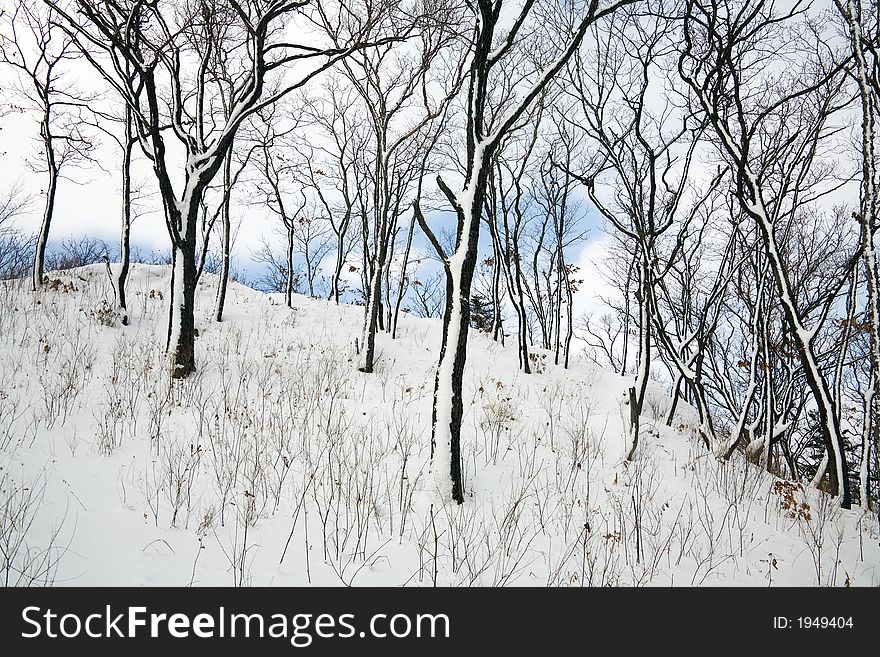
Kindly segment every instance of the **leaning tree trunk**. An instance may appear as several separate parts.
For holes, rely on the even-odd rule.
[[[41,125],[41,135],[45,151],[48,178],[45,203],[42,221],[36,243],[32,276],[32,288],[34,292],[43,285],[45,260],[45,256],[50,228],[54,213],[56,195],[59,171],[55,156],[51,133],[50,118],[48,109],[44,115]]]
[[[492,297],[492,322],[491,329],[493,341],[500,342],[504,346],[504,339],[503,324],[501,308],[502,297],[501,288],[501,279],[502,257],[501,247],[497,239],[493,239],[493,252],[492,273],[491,293]],[[493,229],[492,234],[493,238],[495,237],[495,232]]]
[[[803,368],[805,379],[815,401],[821,434],[829,457],[828,471],[830,486],[841,499],[841,506],[848,509],[851,505],[851,494],[847,463],[845,459],[845,442],[841,429],[839,419],[827,380],[819,363],[814,342],[816,332],[806,327],[796,302],[786,266],[781,258],[774,225],[763,199],[759,178],[751,168],[749,154],[736,140],[725,122],[718,115],[697,84],[689,79],[690,86],[698,92],[698,96],[720,139],[721,146],[730,158],[736,170],[736,196],[744,212],[755,223],[760,235],[764,254],[767,258],[786,322]]]
[[[679,402],[681,397],[682,385],[685,379],[681,372],[677,371],[672,388],[672,400],[666,416],[665,424],[668,428],[672,426]]]
[[[756,204],[746,202],[747,212],[757,219],[774,277],[782,302],[783,311],[797,349],[799,358],[804,370],[806,381],[815,399],[822,437],[829,455],[829,477],[832,488],[841,498],[841,504],[845,509],[851,506],[850,484],[845,457],[845,443],[827,381],[818,362],[813,342],[815,333],[806,329],[796,307],[785,267],[780,258],[773,227],[769,225],[762,208]],[[757,187],[750,178],[751,198],[759,198]]]
[[[529,347],[528,320],[523,287],[523,276],[520,266],[518,247],[514,246],[514,264],[506,263],[506,274],[508,278],[508,287],[517,317],[518,329],[518,349],[520,357],[520,364],[525,374],[531,374],[531,369]],[[513,271],[509,271],[512,265]]]
[[[506,210],[504,216],[505,244],[501,244],[501,238],[494,213],[488,223],[493,242],[498,244],[497,251],[499,260],[498,265],[504,275],[507,292],[517,317],[517,344],[520,367],[525,374],[531,374],[528,344],[528,333],[524,294],[522,284],[522,273],[520,267],[520,260],[517,243],[518,239],[518,228],[515,232],[513,240],[509,240],[510,230]]]
[[[221,323],[225,304],[230,270],[231,256],[231,190],[232,182],[231,177],[232,149],[230,149],[224,161],[223,176],[223,196],[221,213],[222,217],[222,264],[216,302],[215,320]]]

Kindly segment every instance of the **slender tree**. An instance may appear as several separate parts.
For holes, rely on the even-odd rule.
[[[352,52],[367,45],[366,40],[385,6],[369,4],[349,42],[335,45],[289,41],[284,26],[312,11],[327,14],[333,9],[317,0],[218,0],[192,0],[172,7],[165,3],[146,3],[135,0],[108,3],[97,0],[75,0],[76,14],[66,12],[54,0],[47,0],[61,17],[64,26],[86,58],[127,101],[135,117],[136,135],[157,179],[173,255],[172,286],[166,350],[171,377],[182,378],[194,370],[196,251],[200,208],[205,192],[228,156],[239,128],[249,116],[307,84],[312,78]],[[214,106],[220,96],[213,65],[221,56],[234,81],[224,119]],[[169,154],[167,139],[174,139],[186,155],[181,177]],[[276,84],[267,86],[267,76],[282,75]],[[283,76],[296,63],[295,74]]]
[[[878,265],[877,236],[880,229],[880,111],[880,24],[880,6],[876,3],[853,0],[835,0],[835,4],[843,19],[849,39],[861,113],[861,188],[859,209],[856,215],[861,227],[862,252],[868,300],[868,322],[871,337],[872,391],[866,398],[865,408],[870,412],[865,427],[871,427],[874,441],[865,441],[866,446],[873,442],[875,457],[875,469],[880,473],[880,265]],[[866,505],[866,496],[862,496],[862,505]],[[867,475],[863,475],[863,482],[867,480]],[[867,463],[867,454],[862,462]]]
[[[602,216],[634,247],[638,342],[635,383],[629,391],[630,425],[628,460],[634,458],[639,440],[640,417],[644,406],[655,346],[656,291],[665,273],[657,260],[661,242],[667,235],[679,233],[672,259],[676,257],[681,244],[680,234],[687,231],[696,210],[702,205],[701,199],[693,199],[691,212],[686,206],[693,190],[689,185],[691,166],[703,125],[688,112],[679,110],[671,102],[649,103],[648,98],[657,84],[662,84],[675,50],[676,34],[673,23],[657,8],[646,16],[642,6],[620,13],[621,18],[602,32],[596,30],[595,48],[590,61],[578,61],[570,76],[572,93],[580,106],[584,129],[597,146],[598,154],[588,170],[571,172],[586,188],[592,202]],[[704,399],[700,404],[702,436],[708,446],[714,439],[711,422],[706,422],[707,410]],[[681,374],[689,374],[682,361],[675,358]],[[710,191],[721,179],[717,177],[705,187]],[[607,197],[600,189],[610,188]]]
[[[452,499],[460,504],[464,501],[460,446],[463,405],[462,389],[470,315],[471,286],[477,260],[479,235],[488,177],[499,144],[579,47],[589,26],[624,5],[626,0],[614,1],[602,6],[592,0],[580,11],[574,25],[568,25],[562,47],[553,51],[521,94],[496,113],[487,112],[492,86],[493,69],[525,43],[548,42],[546,15],[539,18],[534,0],[526,0],[518,10],[511,11],[503,0],[479,0],[468,6],[473,16],[467,84],[465,177],[461,190],[457,193],[439,176],[437,182],[456,214],[457,224],[455,250],[444,260],[447,277],[447,296],[440,353],[435,383],[432,422],[432,467],[441,491],[451,490]],[[510,27],[505,31],[502,14],[512,14]],[[430,238],[435,247],[440,244],[435,238]],[[427,224],[422,221],[422,228],[428,232]]]
[[[830,484],[844,507],[850,507],[851,499],[843,433],[830,388],[817,351],[817,327],[809,325],[784,260],[778,227],[806,200],[800,196],[810,179],[811,169],[828,133],[828,119],[847,102],[841,95],[843,62],[811,29],[803,29],[797,20],[804,10],[798,5],[788,12],[777,13],[772,2],[741,3],[735,0],[686,0],[684,12],[684,41],[678,64],[680,76],[690,90],[697,107],[704,113],[718,138],[718,147],[732,167],[737,198],[744,213],[753,221],[759,233],[787,327],[787,333],[797,353],[817,408],[818,427],[828,453]],[[781,76],[772,72],[776,85],[768,82],[763,47],[771,43],[782,50],[785,43],[803,63]]]
[[[78,117],[82,106],[87,100],[74,90],[73,83],[67,80],[66,64],[77,58],[77,52],[70,37],[56,25],[57,17],[52,9],[31,0],[17,0],[11,10],[3,16],[5,28],[0,35],[0,62],[14,69],[22,83],[17,90],[30,107],[39,114],[39,138],[41,157],[32,163],[33,169],[45,175],[44,204],[40,226],[35,245],[32,272],[32,287],[35,291],[43,286],[47,243],[56,208],[57,189],[65,168],[82,164],[90,159],[93,143],[82,129],[82,124]]]

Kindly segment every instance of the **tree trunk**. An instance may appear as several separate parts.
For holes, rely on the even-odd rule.
[[[339,306],[341,293],[340,288],[340,283],[342,271],[344,264],[344,250],[345,230],[340,227],[340,231],[337,235],[337,253],[334,271],[331,282],[331,291],[330,298]],[[347,222],[343,225],[347,226]]]
[[[415,228],[416,218],[415,209],[410,224],[403,256],[402,265],[398,287],[396,303],[394,309],[392,325],[392,339],[396,339],[397,333],[399,313],[406,287],[406,278],[409,258],[411,250],[412,240]]]
[[[505,243],[502,247],[494,212],[490,218],[489,225],[493,240],[499,244],[498,252],[501,259],[499,264],[503,269],[508,294],[517,316],[517,343],[520,366],[524,373],[531,374],[528,345],[527,324],[524,295],[522,284],[522,274],[519,263],[518,240],[518,227],[516,230],[512,240],[510,240],[510,228],[505,211],[504,216]]]
[[[59,174],[52,141],[49,110],[46,110],[41,125],[41,135],[45,152],[47,171],[47,189],[43,216],[36,243],[32,279],[32,288],[35,292],[43,285],[45,258],[49,232],[54,213],[56,192]]]
[[[683,375],[679,371],[676,375],[672,391],[672,399],[665,423],[667,427],[671,427],[673,422],[680,396],[681,385],[684,379]]]
[[[285,302],[288,308],[292,307],[293,282],[294,276],[294,225],[292,219],[287,226],[287,274],[285,288]]]
[[[628,403],[630,411],[630,431],[629,438],[631,446],[626,458],[627,462],[633,459],[638,446],[640,425],[639,420],[640,410],[638,406],[636,387],[633,386],[628,389]]]
[[[463,409],[463,376],[467,355],[467,341],[470,323],[470,303],[473,275],[476,266],[480,219],[487,174],[486,163],[475,158],[472,175],[464,191],[455,198],[455,202],[459,228],[457,246],[446,271],[447,289],[440,356],[435,380],[432,449],[432,467],[439,486],[447,486],[451,483],[452,499],[460,504],[464,501],[460,446]]]
[[[632,460],[637,449],[639,437],[639,420],[644,404],[648,380],[650,375],[651,320],[650,309],[650,266],[646,247],[641,247],[642,252],[640,256],[639,287],[637,298],[639,305],[639,341],[638,364],[634,386],[630,390],[630,412],[631,416],[630,439],[631,445],[626,460]]]
[[[864,403],[864,421],[862,431],[862,452],[860,461],[859,480],[859,502],[863,510],[868,511],[870,507],[870,467],[871,437],[875,432],[874,422],[876,418],[872,417],[872,410],[875,406],[873,397],[874,393],[873,382],[874,376],[872,376],[871,385],[866,393]]]
[[[493,341],[504,343],[504,335],[502,323],[501,300],[502,300],[501,285],[501,271],[503,254],[498,240],[493,238],[492,287],[491,285],[492,301],[492,324],[491,329]],[[494,238],[497,232],[493,230],[491,233]]]
[[[573,292],[570,277],[566,271],[566,292],[567,312],[566,317],[567,321],[566,326],[566,335],[564,345],[564,368],[569,369],[571,346],[572,340],[574,336],[573,309]]]
[[[132,134],[132,118],[131,109],[126,103],[124,145],[122,171],[122,219],[120,243],[120,269],[115,282],[117,304],[121,323],[126,326],[129,320],[127,311],[126,288],[130,264],[131,195],[131,162],[134,145]]]
[[[873,376],[873,387],[870,393],[871,402],[865,422],[872,427],[876,466],[880,473],[880,396],[880,272],[878,266],[875,240],[880,224],[880,182],[877,169],[877,117],[879,98],[878,82],[866,58],[864,45],[867,41],[862,29],[861,3],[852,0],[836,3],[847,23],[854,60],[862,112],[862,174],[860,220],[862,232],[862,251],[867,281],[869,322],[871,334],[871,353]]]
[[[195,330],[194,319],[194,312],[196,281],[196,269],[195,236],[193,227],[190,239],[176,243],[173,248],[172,284],[167,349],[169,367],[172,378],[184,378],[195,370],[194,347]]]
[[[775,229],[762,196],[758,178],[750,167],[748,155],[734,139],[727,126],[713,110],[710,104],[701,95],[701,99],[720,138],[721,144],[733,162],[736,171],[737,199],[746,215],[753,220],[760,234],[764,253],[767,258],[791,338],[797,350],[807,384],[810,389],[816,404],[821,434],[829,455],[828,473],[831,487],[841,499],[841,505],[845,508],[851,507],[851,492],[844,447],[845,443],[841,430],[839,420],[827,381],[818,362],[814,345],[815,332],[806,328],[797,306],[785,264],[781,258],[776,238]]]
[[[381,297],[384,268],[384,263],[386,256],[387,242],[380,234],[379,238],[380,242],[375,263],[372,268],[368,290],[369,295],[365,312],[365,319],[361,357],[358,370],[367,373],[372,373],[374,368],[375,350],[375,338],[381,319],[382,308]]]
[[[828,470],[831,487],[841,498],[841,505],[845,508],[851,507],[851,498],[850,485],[845,458],[844,440],[827,383],[817,362],[812,341],[813,333],[805,329],[794,305],[793,297],[784,267],[778,255],[778,250],[771,226],[767,226],[764,221],[759,221],[759,227],[762,232],[774,276],[782,301],[782,307],[802,364],[808,385],[816,402],[822,436],[829,454],[829,466]]]
[[[630,295],[630,286],[632,278],[632,271],[634,267],[634,260],[631,261],[627,271],[627,276],[623,292],[624,311],[623,326],[623,339],[622,344],[621,367],[620,376],[626,377],[629,347],[630,324],[632,317]]]
[[[222,264],[216,302],[215,320],[221,323],[225,304],[231,261],[231,212],[230,208],[232,179],[231,181],[232,149],[230,149],[224,161],[223,174],[223,189],[224,193],[222,203],[222,230],[223,234],[222,243]]]
[[[563,278],[565,274],[565,270],[562,245],[563,238],[561,228],[557,228],[557,268],[557,275],[555,301],[555,310],[554,314],[555,320],[554,355],[554,364],[559,366],[562,341],[561,329],[562,325],[562,294]]]

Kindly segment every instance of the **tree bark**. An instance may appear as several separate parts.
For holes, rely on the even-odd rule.
[[[406,279],[413,236],[415,228],[416,216],[414,211],[410,224],[403,256],[400,276],[398,284],[397,296],[394,308],[393,319],[391,326],[392,339],[396,339],[397,335],[398,321],[401,306],[406,287]]]
[[[631,415],[630,438],[631,445],[626,458],[628,461],[633,459],[638,446],[640,417],[643,409],[648,380],[650,375],[651,344],[650,279],[650,265],[647,254],[643,246],[639,262],[639,287],[637,295],[639,303],[639,342],[638,363],[634,385],[630,390],[630,411]]]
[[[287,226],[287,273],[285,285],[285,303],[289,309],[292,307],[293,282],[294,278],[294,224],[292,219]]]
[[[461,427],[463,412],[463,377],[467,354],[467,341],[470,323],[470,301],[473,276],[476,267],[480,220],[488,168],[482,154],[475,154],[477,161],[472,168],[472,176],[462,193],[453,198],[460,229],[456,251],[449,259],[447,271],[446,299],[440,355],[435,382],[433,418],[432,457],[439,483],[451,481],[452,500],[460,504],[465,500],[461,468]]]
[[[36,243],[32,279],[32,288],[35,292],[42,287],[44,278],[45,256],[50,228],[54,214],[56,196],[59,171],[55,156],[51,127],[51,111],[47,108],[44,113],[41,125],[41,135],[45,152],[47,171],[47,188],[43,215]]]
[[[880,178],[878,174],[878,161],[877,144],[880,137],[877,132],[877,114],[880,110],[880,84],[866,59],[865,48],[866,38],[863,32],[861,3],[854,0],[837,0],[836,3],[847,24],[854,59],[862,113],[861,138],[862,178],[859,220],[861,225],[862,252],[867,282],[873,385],[865,423],[872,428],[877,471],[880,472],[880,272],[877,259],[876,236],[880,226]]]
[[[195,370],[194,344],[195,334],[194,312],[195,306],[196,274],[195,233],[194,227],[189,240],[179,242],[173,246],[172,281],[167,349],[171,378],[184,378]]]
[[[132,132],[132,116],[131,109],[126,103],[123,159],[122,168],[122,215],[120,243],[120,269],[115,282],[117,304],[121,323],[126,326],[129,320],[127,308],[126,289],[128,275],[130,267],[130,246],[131,210],[131,162],[134,143]]]
[[[232,183],[231,174],[232,156],[233,150],[229,149],[224,160],[223,171],[223,195],[221,215],[222,219],[222,262],[216,302],[215,321],[222,322],[231,264],[231,192]]]

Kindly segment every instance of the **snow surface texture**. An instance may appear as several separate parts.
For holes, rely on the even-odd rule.
[[[111,284],[102,265],[51,275],[46,291],[34,294],[21,281],[0,283],[0,496],[3,584],[108,585],[796,585],[877,586],[880,580],[876,517],[856,510],[842,511],[831,497],[775,478],[736,455],[726,464],[707,454],[696,434],[696,413],[684,406],[670,429],[662,423],[670,401],[660,389],[649,388],[639,452],[633,463],[624,463],[627,409],[621,405],[630,380],[579,363],[567,370],[547,364],[531,376],[518,372],[516,351],[472,335],[465,385],[465,418],[462,441],[466,502],[459,506],[444,500],[429,473],[431,398],[441,321],[402,317],[398,341],[379,333],[375,374],[358,373],[352,346],[361,328],[363,309],[297,297],[292,311],[280,299],[231,284],[224,323],[209,320],[217,279],[205,274],[198,292],[197,373],[172,385],[163,364],[170,269],[134,265],[129,286],[131,326],[114,323]]]

